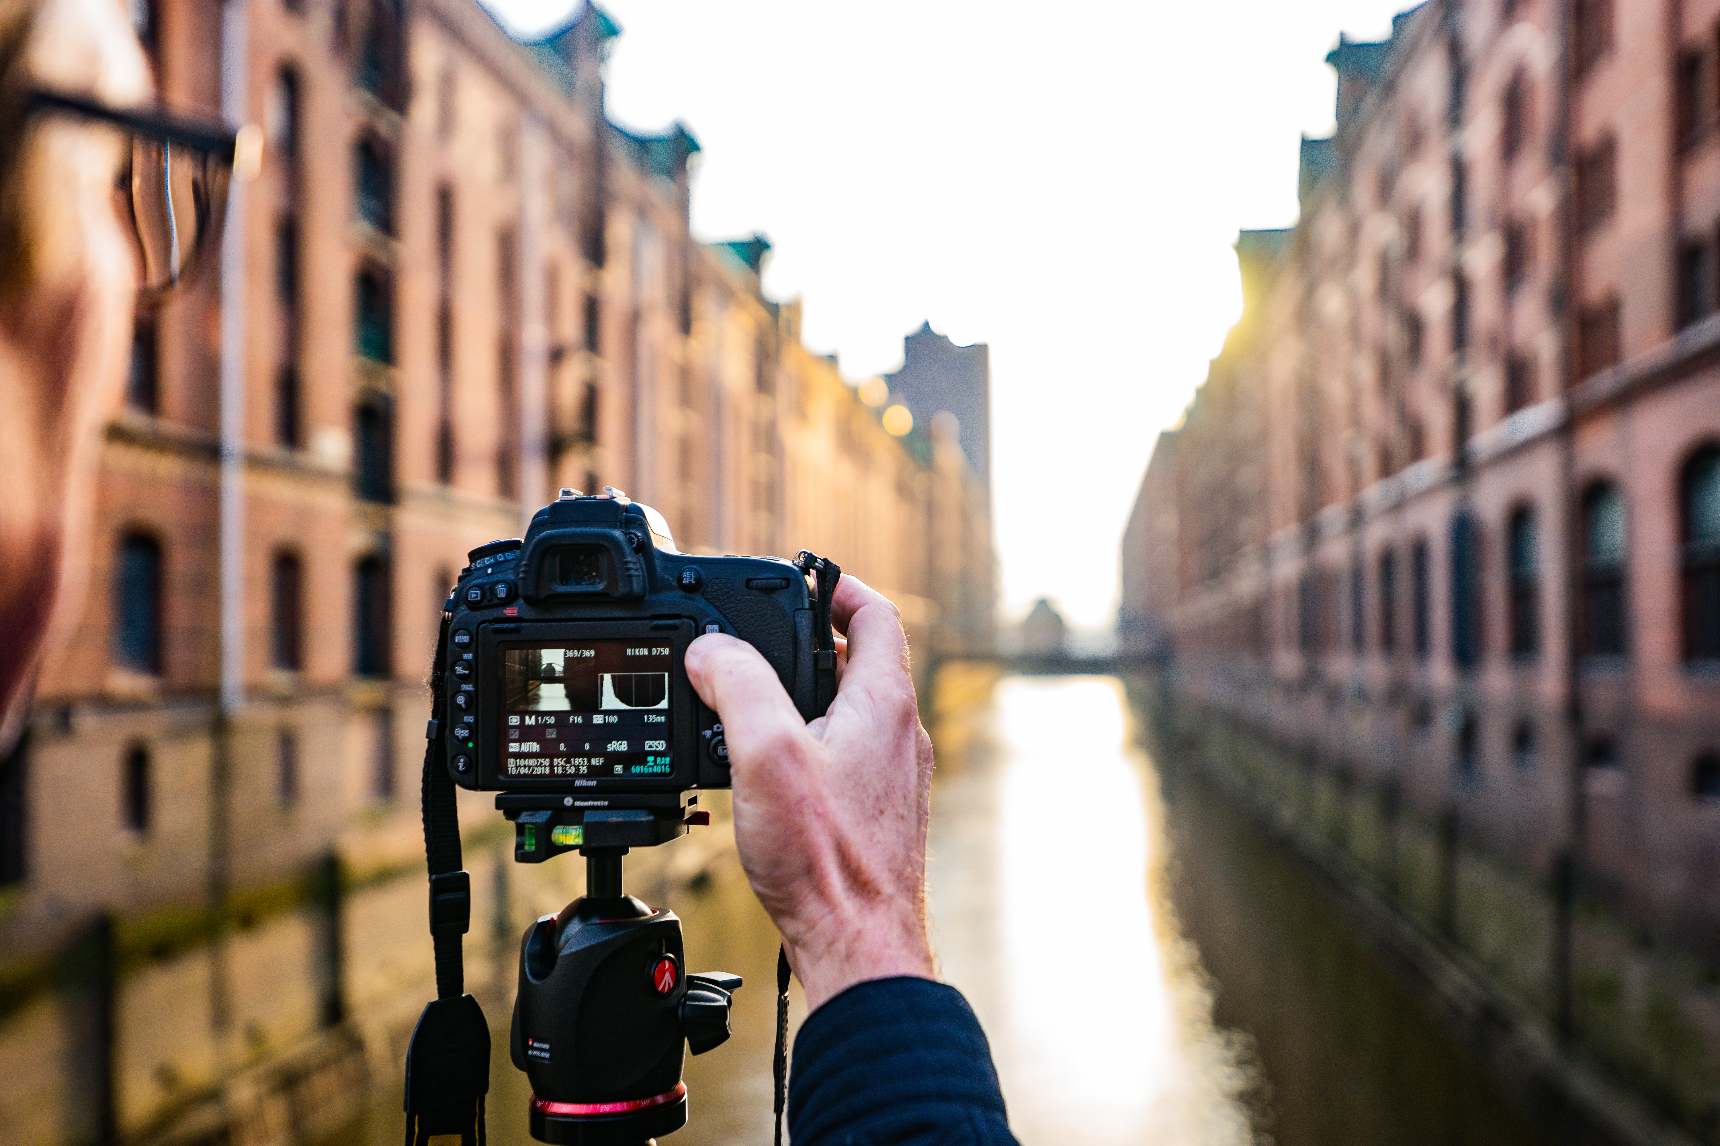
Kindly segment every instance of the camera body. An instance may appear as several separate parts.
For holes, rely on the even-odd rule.
[[[614,491],[592,497],[563,489],[561,498],[535,513],[524,539],[494,541],[471,551],[452,598],[442,678],[450,729],[446,764],[457,785],[499,792],[498,808],[555,840],[519,838],[521,859],[540,859],[575,846],[635,846],[663,841],[640,836],[645,820],[667,821],[686,790],[730,786],[727,751],[717,717],[695,695],[683,667],[686,648],[698,634],[722,631],[747,641],[764,654],[806,720],[822,714],[834,693],[834,644],[828,615],[836,568],[807,553],[797,563],[771,557],[689,555],[678,552],[659,513]],[[580,831],[588,816],[566,814],[576,806],[590,813],[595,839]],[[615,817],[629,810],[648,812],[646,817]],[[532,810],[557,814],[518,819]]]

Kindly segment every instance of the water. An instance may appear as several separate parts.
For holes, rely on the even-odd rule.
[[[1170,766],[1170,786],[1137,743],[1122,690],[1112,678],[1003,678],[957,665],[940,680],[928,889],[941,974],[969,997],[990,1038],[1014,1129],[1024,1146],[1140,1144],[1176,1146],[1392,1144],[1396,1146],[1538,1146],[1542,1141],[1424,1014],[1403,983],[1362,947],[1301,869],[1188,771]],[[683,917],[690,967],[742,973],[730,1043],[687,1063],[693,1121],[666,1146],[770,1142],[775,934],[730,855],[690,890],[635,889]],[[496,1146],[525,1146],[526,1081],[506,1060],[506,1006],[491,1004],[497,1030],[488,1132]],[[348,1140],[378,1145],[399,1141],[398,1084]]]

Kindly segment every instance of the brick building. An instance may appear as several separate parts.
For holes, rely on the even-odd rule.
[[[1301,144],[1300,217],[1294,228],[1238,236],[1245,309],[1178,428],[1160,435],[1124,541],[1122,636],[1136,651],[1170,657],[1181,694],[1303,754],[1339,791],[1432,826],[1547,893],[1525,930],[1548,977],[1522,975],[1523,992],[1569,1029],[1598,940],[1570,940],[1572,904],[1598,904],[1624,933],[1720,957],[1720,434],[1720,342],[1715,253],[1720,224],[1720,2],[1705,0],[1432,0],[1399,16],[1384,43],[1340,42],[1327,58],[1338,77],[1336,133]],[[1710,1003],[1675,993],[1674,1011],[1715,1045]]]
[[[813,547],[901,602],[923,663],[990,633],[993,588],[988,506],[958,453],[942,449],[928,427],[892,435],[828,361],[800,345],[798,304],[767,300],[759,285],[763,240],[703,245],[688,233],[689,165],[700,146],[682,126],[648,136],[617,128],[605,117],[602,61],[617,26],[589,3],[536,42],[517,43],[471,0],[158,0],[134,6],[170,105],[219,112],[223,35],[243,48],[226,59],[229,116],[263,126],[266,160],[229,219],[230,312],[221,314],[222,276],[211,274],[138,332],[127,404],[109,427],[101,481],[96,568],[72,643],[42,670],[23,772],[0,778],[0,959],[27,960],[100,908],[137,922],[189,907],[214,930],[234,901],[294,897],[301,877],[331,852],[357,877],[412,865],[421,854],[417,791],[427,699],[422,684],[441,606],[469,547],[512,534],[561,486],[615,485],[663,510],[685,551],[790,554]],[[223,480],[235,488],[237,579],[221,567]],[[222,380],[235,381],[237,434],[222,442]],[[223,355],[222,328],[238,312],[241,352]],[[954,529],[964,544],[952,557],[927,542]],[[467,823],[484,824],[488,801],[477,799]]]

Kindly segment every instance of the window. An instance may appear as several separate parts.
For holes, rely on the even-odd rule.
[[[302,443],[301,420],[301,391],[299,375],[295,364],[287,363],[280,366],[276,371],[274,414],[276,440],[280,445],[289,449],[301,448]]]
[[[276,795],[279,806],[285,809],[293,807],[297,802],[300,786],[298,742],[292,730],[281,728],[276,733]]]
[[[1510,79],[1502,98],[1501,117],[1501,148],[1502,156],[1507,165],[1517,156],[1525,144],[1528,131],[1529,107],[1529,93],[1527,77],[1520,71]]]
[[[302,566],[297,554],[283,551],[275,554],[271,569],[271,664],[277,669],[296,671],[302,667],[302,625],[303,583]]]
[[[1465,232],[1467,216],[1466,189],[1466,167],[1462,160],[1454,157],[1450,166],[1450,230],[1454,239],[1461,239]]]
[[[453,422],[453,322],[451,302],[445,298],[439,305],[437,317],[437,361],[439,396],[439,414],[436,445],[436,475],[439,483],[448,484],[454,480],[455,446]]]
[[[1506,293],[1511,295],[1520,287],[1529,270],[1533,254],[1531,244],[1532,231],[1527,223],[1521,220],[1510,220],[1503,226],[1503,253],[1501,271]]]
[[[391,634],[389,569],[386,561],[377,555],[360,560],[355,570],[353,631],[354,673],[359,676],[376,677],[389,676],[391,669]]]
[[[1419,365],[1423,357],[1424,325],[1419,315],[1412,312],[1406,312],[1403,317],[1403,333],[1405,358],[1411,366]]]
[[[280,69],[276,75],[275,84],[268,96],[265,111],[265,128],[268,140],[279,160],[282,179],[282,197],[289,206],[296,198],[301,184],[300,173],[301,154],[299,134],[300,109],[299,80],[296,70],[289,66]]]
[[[1579,76],[1583,75],[1610,50],[1612,43],[1612,0],[1575,0],[1572,18],[1572,36],[1575,72]]]
[[[600,349],[601,306],[599,297],[595,294],[587,294],[584,299],[583,318],[585,348],[594,355],[599,353]]]
[[[162,666],[162,551],[158,540],[146,535],[130,534],[122,539],[118,548],[114,581],[112,648],[114,662],[121,667],[143,673],[160,674]]]
[[[1684,467],[1681,483],[1681,535],[1683,543],[1683,600],[1685,657],[1692,660],[1720,660],[1720,446],[1710,445],[1699,450]]]
[[[1614,140],[1608,136],[1577,156],[1574,167],[1574,208],[1578,232],[1585,233],[1596,228],[1611,215],[1616,197],[1615,172],[1616,148]]]
[[[1458,272],[1452,276],[1453,298],[1451,309],[1451,346],[1454,354],[1460,354],[1466,350],[1469,344],[1470,308],[1468,277]]]
[[[1521,506],[1511,513],[1508,526],[1508,627],[1511,656],[1521,659],[1530,658],[1539,654],[1539,593],[1540,545],[1537,518],[1533,507]]]
[[[1480,784],[1481,775],[1478,746],[1478,734],[1477,723],[1472,711],[1466,709],[1461,712],[1456,747],[1456,784],[1459,791],[1468,792],[1475,790]]]
[[[1704,239],[1681,243],[1678,258],[1678,321],[1680,328],[1699,321],[1715,309],[1714,291],[1715,281],[1713,246]]]
[[[159,350],[155,324],[146,318],[138,320],[134,325],[127,378],[126,401],[132,409],[149,414],[157,414],[159,409]]]
[[[392,309],[391,291],[381,271],[368,267],[357,275],[355,287],[355,349],[359,356],[381,364],[393,364]]]
[[[1534,403],[1536,399],[1535,379],[1533,362],[1526,354],[1514,352],[1507,357],[1504,369],[1504,405],[1506,414],[1511,414]]]
[[[1538,752],[1536,732],[1533,722],[1526,720],[1517,723],[1512,735],[1512,761],[1519,772],[1532,771],[1538,762]]]
[[[1611,298],[1597,304],[1581,308],[1577,315],[1576,348],[1577,381],[1614,366],[1620,361],[1620,307],[1617,298]]]
[[[1480,551],[1481,542],[1479,526],[1474,516],[1466,511],[1460,511],[1452,517],[1450,559],[1452,659],[1459,668],[1472,668],[1479,663],[1483,651]]]
[[[436,191],[436,229],[437,261],[440,289],[444,296],[450,294],[452,289],[456,220],[453,188],[443,184]]]
[[[1317,575],[1311,570],[1305,570],[1301,576],[1298,587],[1299,645],[1304,656],[1313,656],[1319,649],[1320,626],[1319,621],[1319,589]]]
[[[1431,631],[1430,616],[1431,607],[1430,594],[1431,588],[1428,546],[1425,538],[1419,538],[1412,543],[1410,555],[1412,603],[1412,635],[1414,655],[1419,659],[1425,659],[1429,656]]]
[[[140,835],[148,833],[151,821],[151,765],[149,750],[139,743],[128,748],[122,763],[122,809],[125,827],[132,832]]]
[[[1379,556],[1379,643],[1382,654],[1394,653],[1396,628],[1396,568],[1395,553],[1388,549]]]
[[[392,464],[392,428],[388,399],[382,395],[372,395],[355,409],[355,456],[354,487],[357,498],[368,502],[388,503],[394,500]]]
[[[369,92],[385,104],[399,111],[403,106],[404,91],[399,11],[391,0],[374,0],[363,15],[364,24],[354,65],[354,82],[357,87]]]
[[[1366,644],[1365,581],[1365,570],[1362,560],[1358,557],[1351,569],[1349,578],[1350,584],[1350,631],[1352,652],[1359,657],[1365,652]]]
[[[587,381],[582,395],[576,432],[577,439],[584,444],[595,443],[597,436],[600,391],[596,383]]]
[[[1691,767],[1691,794],[1697,800],[1704,803],[1720,804],[1720,753],[1706,752],[1696,758]]]
[[[1627,542],[1624,501],[1616,485],[1604,481],[1590,488],[1581,503],[1581,598],[1578,645],[1584,655],[1594,657],[1623,656],[1626,651],[1624,595]]]
[[[365,137],[356,144],[354,153],[355,171],[355,207],[358,217],[383,235],[393,234],[393,182],[392,163],[384,145],[372,138]]]
[[[1706,98],[1704,55],[1700,51],[1688,50],[1680,53],[1676,64],[1675,79],[1675,141],[1679,147],[1688,147],[1697,142],[1707,125],[1709,102]]]
[[[282,362],[296,361],[300,325],[299,320],[300,281],[299,260],[299,239],[296,219],[289,214],[276,221],[274,239],[276,304],[278,308],[278,355]]]

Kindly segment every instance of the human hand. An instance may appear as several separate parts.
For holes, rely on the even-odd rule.
[[[692,685],[722,720],[732,773],[734,823],[740,860],[755,893],[780,931],[789,961],[805,990],[809,1011],[861,981],[900,975],[934,977],[925,916],[925,858],[932,748],[918,715],[900,614],[891,602],[851,576],[843,575],[832,596],[832,621],[847,640],[838,644],[838,692],[826,715],[806,724],[766,660],[751,645],[727,635],[701,635],[689,648],[684,660]]]

